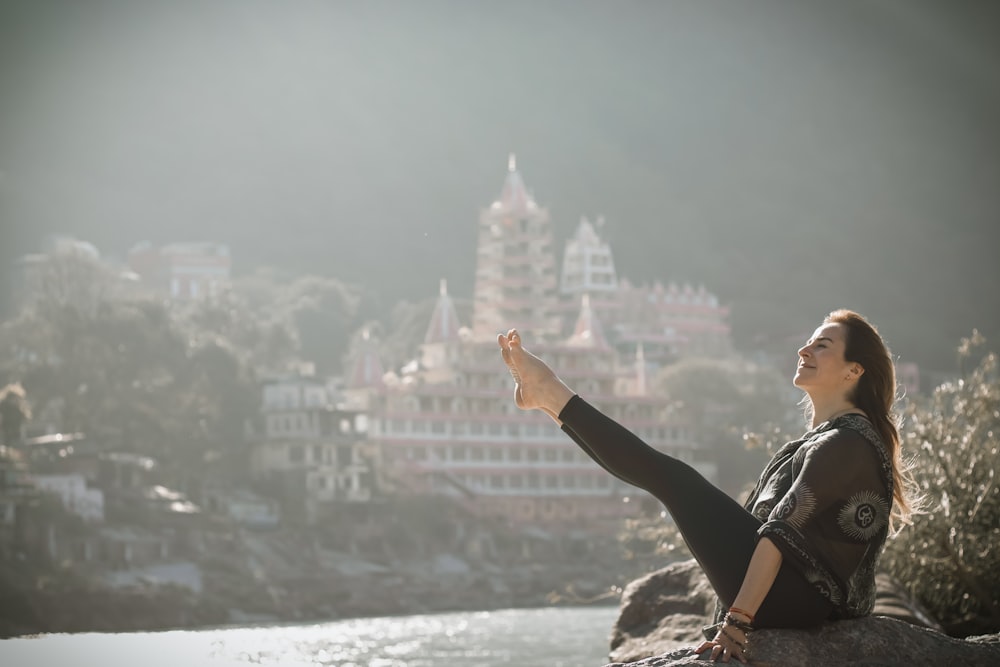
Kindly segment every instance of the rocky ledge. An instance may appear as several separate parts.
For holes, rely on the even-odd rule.
[[[790,665],[816,667],[856,665],[881,666],[896,665],[938,667],[945,665],[963,667],[1000,665],[1000,634],[958,639],[944,635],[926,612],[905,594],[905,590],[887,578],[879,577],[879,595],[874,615],[866,618],[833,622],[811,630],[761,630],[753,633],[748,650],[750,665],[773,667]],[[613,629],[609,667],[672,667],[705,663],[692,651],[703,639],[701,628],[707,624],[714,608],[714,598],[709,584],[693,560],[669,566],[632,582],[624,591],[619,617]]]

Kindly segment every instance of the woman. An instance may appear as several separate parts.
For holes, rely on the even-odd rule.
[[[593,459],[612,474],[653,494],[666,506],[693,556],[700,564],[720,601],[717,624],[706,632],[712,638],[695,649],[698,654],[710,650],[712,660],[746,660],[747,635],[755,628],[815,626],[827,620],[868,615],[874,606],[876,565],[893,518],[905,520],[909,509],[903,489],[899,437],[893,413],[896,385],[890,352],[874,327],[856,312],[839,310],[832,312],[801,349],[793,384],[805,392],[808,433],[782,447],[766,467],[743,508],[686,464],[652,448],[576,395],[543,361],[526,351],[516,330],[497,336],[503,359],[515,380],[515,401],[519,408],[544,410]]]

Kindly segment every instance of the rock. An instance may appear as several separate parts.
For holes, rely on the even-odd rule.
[[[904,665],[908,667],[994,667],[1000,663],[1000,634],[964,640],[953,638],[931,629],[923,628],[892,618],[877,616],[831,622],[812,630],[792,630],[788,629],[760,630],[753,633],[748,650],[749,664],[762,667],[794,665],[814,667],[858,665],[875,666]],[[685,665],[702,665],[706,662],[693,653],[693,647],[628,663],[614,663],[606,667],[677,667]]]
[[[701,629],[709,623],[715,607],[715,596],[702,571],[693,559],[671,565],[630,582],[623,592],[619,615],[612,630],[610,659],[619,662],[629,662],[692,645],[703,639]]]
[[[791,665],[925,665],[937,667],[943,665],[1000,665],[1000,634],[961,640],[942,634],[936,623],[907,593],[904,587],[884,576],[879,576],[876,614],[865,618],[833,622],[811,630],[774,629],[757,631],[753,634],[749,651],[752,665]],[[610,660],[614,666],[663,667],[705,663],[691,652],[703,641],[702,626],[709,624],[714,608],[714,594],[696,562],[692,560],[674,564],[634,581],[624,590],[619,616],[612,631]]]
[[[925,627],[943,632],[942,626],[935,620],[925,608],[916,601],[902,585],[887,575],[879,573],[876,577],[876,597],[873,615],[895,618],[921,627]]]

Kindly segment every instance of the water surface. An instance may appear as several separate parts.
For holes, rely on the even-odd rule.
[[[619,610],[614,606],[526,609],[369,618],[305,625],[282,625],[139,633],[100,633],[45,635],[0,641],[0,666],[9,667],[244,667],[248,665],[279,665],[283,667],[443,667],[447,666],[494,667],[513,665],[520,667],[599,667],[607,662],[610,631]]]

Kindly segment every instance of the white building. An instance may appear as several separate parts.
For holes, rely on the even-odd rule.
[[[560,293],[573,297],[577,302],[582,294],[594,295],[599,293],[612,294],[618,290],[618,281],[611,249],[609,245],[599,237],[594,225],[586,218],[582,218],[573,236],[567,241],[564,249],[560,283]],[[598,226],[603,226],[603,219],[598,219]]]
[[[93,522],[103,522],[105,517],[104,494],[98,489],[88,488],[84,476],[79,474],[65,474],[61,475],[33,475],[32,480],[37,490],[57,496],[65,509],[81,517],[86,521]]]
[[[267,380],[262,387],[262,432],[254,434],[256,439],[251,459],[252,473],[256,479],[273,482],[284,489],[286,499],[303,502],[308,516],[315,517],[325,504],[344,502],[368,502],[372,496],[373,486],[372,453],[367,443],[367,417],[358,411],[344,409],[335,405],[337,394],[331,385],[312,377],[294,376]]]

